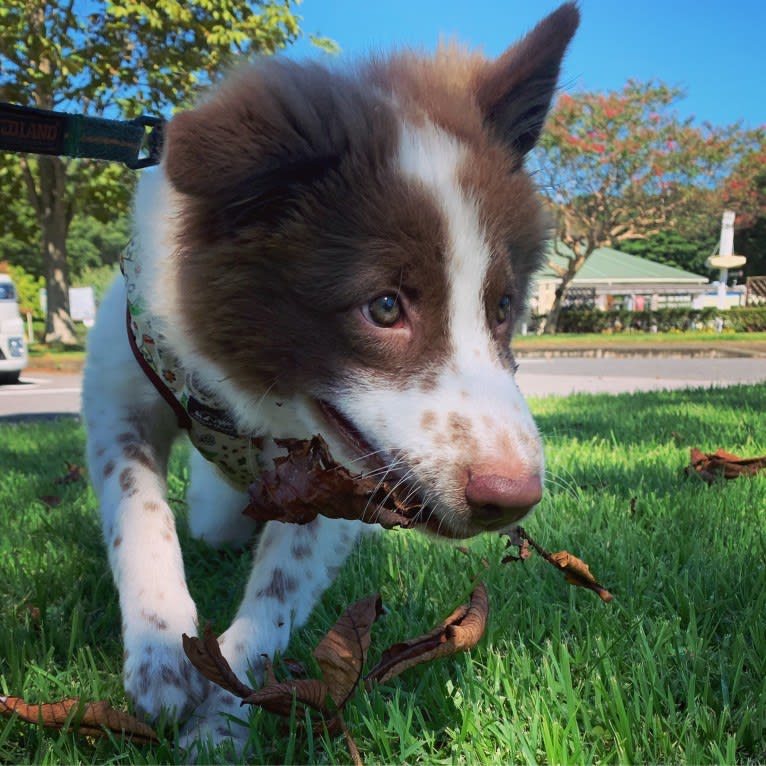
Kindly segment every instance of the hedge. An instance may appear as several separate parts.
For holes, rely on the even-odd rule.
[[[739,307],[723,310],[712,307],[697,309],[686,307],[677,307],[643,311],[629,311],[624,309],[603,311],[591,308],[577,308],[565,309],[560,314],[557,331],[563,333],[591,333],[608,332],[613,333],[637,331],[652,332],[660,332],[710,329],[714,331],[728,330],[742,332],[766,331],[766,306],[761,307]],[[531,324],[537,325],[543,317],[533,317]]]

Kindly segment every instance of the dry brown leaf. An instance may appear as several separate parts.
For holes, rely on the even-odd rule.
[[[690,463],[685,470],[687,474],[698,474],[706,483],[711,483],[721,476],[727,479],[733,479],[742,476],[751,476],[766,469],[766,456],[743,458],[721,449],[713,453],[704,453],[696,448],[691,448]]]
[[[323,681],[316,679],[299,679],[265,685],[244,698],[243,703],[259,706],[273,713],[286,717],[290,716],[293,704],[293,695],[300,704],[301,703],[319,711],[327,715],[326,702],[328,694],[328,687]]]
[[[219,644],[209,622],[205,627],[202,639],[183,634],[182,642],[185,653],[192,664],[204,677],[220,686],[240,698],[244,698],[255,692],[252,688],[240,681],[231,668],[221,652]]]
[[[276,520],[291,523],[304,524],[313,521],[318,515],[380,524],[387,528],[412,526],[421,506],[407,504],[397,498],[391,486],[376,479],[352,474],[332,458],[327,445],[321,436],[314,436],[311,440],[275,439],[276,445],[287,450],[287,456],[274,458],[274,470],[264,471],[249,488],[250,502],[244,513],[259,521]]]
[[[525,535],[524,530],[520,527],[516,527],[507,534],[506,550],[512,547],[518,547],[518,555],[508,554],[500,561],[504,564],[514,561],[524,561],[532,555],[529,549],[529,541]]]
[[[19,619],[29,619],[30,623],[36,626],[40,625],[42,618],[42,613],[39,607],[36,606],[31,603],[26,603],[18,612]]]
[[[73,483],[84,480],[84,469],[79,465],[65,460],[67,471],[65,475],[55,480],[54,484],[64,484]]]
[[[342,708],[347,699],[351,696],[361,677],[371,639],[371,629],[378,616],[382,615],[382,606],[379,594],[375,594],[357,602],[347,609],[314,650],[313,655],[317,660],[322,671],[322,678],[327,683],[329,694],[338,708]]]
[[[46,728],[61,729],[67,727],[73,731],[86,736],[103,737],[109,732],[127,737],[137,744],[146,744],[158,742],[159,738],[150,726],[123,711],[116,710],[106,701],[83,703],[79,698],[68,698],[54,703],[28,704],[21,698],[8,696],[0,696],[0,714],[7,716],[17,715],[26,722],[42,725]]]
[[[479,641],[485,630],[489,609],[486,587],[480,583],[471,595],[470,602],[459,607],[432,631],[419,637],[395,644],[384,651],[379,661],[366,676],[366,684],[368,688],[375,682],[383,683],[416,665],[473,648]]]
[[[560,551],[550,555],[549,561],[562,571],[564,572],[566,581],[576,586],[587,588],[595,592],[604,602],[609,602],[613,599],[613,595],[606,589],[598,583],[591,573],[587,564],[580,559],[566,551]]]
[[[527,557],[521,553],[524,550],[521,543],[528,543],[549,563],[564,573],[566,581],[571,584],[593,590],[605,603],[610,601],[614,598],[610,592],[597,582],[591,573],[587,564],[580,559],[566,551],[562,551],[552,554],[546,550],[528,535],[522,527],[517,527],[508,535],[509,539],[507,547],[516,545],[520,547],[520,556],[506,556],[501,563],[505,563]]]

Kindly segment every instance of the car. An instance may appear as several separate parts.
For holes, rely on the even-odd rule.
[[[21,372],[28,363],[28,355],[24,332],[24,324],[20,313],[15,285],[8,275],[0,273],[0,384],[17,382]]]

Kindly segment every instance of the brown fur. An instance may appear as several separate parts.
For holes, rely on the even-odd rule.
[[[522,308],[529,277],[540,261],[545,229],[532,184],[521,166],[522,157],[537,137],[551,97],[563,49],[574,31],[578,14],[574,5],[565,5],[541,27],[494,62],[451,46],[442,47],[431,59],[408,53],[374,61],[351,74],[319,65],[269,59],[239,72],[210,100],[172,120],[168,132],[165,167],[173,186],[184,195],[177,259],[184,326],[197,328],[196,343],[203,354],[218,360],[227,375],[256,392],[274,384],[274,391],[287,394],[299,391],[319,397],[341,376],[375,375],[408,385],[416,378],[426,387],[438,365],[448,357],[447,318],[446,229],[438,206],[427,190],[399,175],[395,166],[399,124],[431,122],[463,143],[470,153],[458,180],[476,202],[493,257],[486,287],[487,321],[492,328],[499,299],[506,293],[512,294],[514,313]],[[410,319],[411,335],[375,327],[360,318],[359,308],[377,295],[400,291]],[[497,338],[499,351],[509,359],[510,324]]]

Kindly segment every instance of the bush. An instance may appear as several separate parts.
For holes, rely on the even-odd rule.
[[[592,308],[574,308],[563,310],[559,316],[558,333],[613,333],[637,331],[646,332],[683,332],[689,330],[717,330],[724,329],[741,332],[766,331],[766,307],[732,308],[724,311],[711,307],[696,310],[686,306],[644,311],[629,311],[624,309],[604,311]]]
[[[24,314],[31,313],[34,319],[44,319],[44,315],[40,306],[40,289],[45,286],[43,278],[34,276],[19,266],[8,264],[7,269],[9,275],[15,284],[20,311]]]

